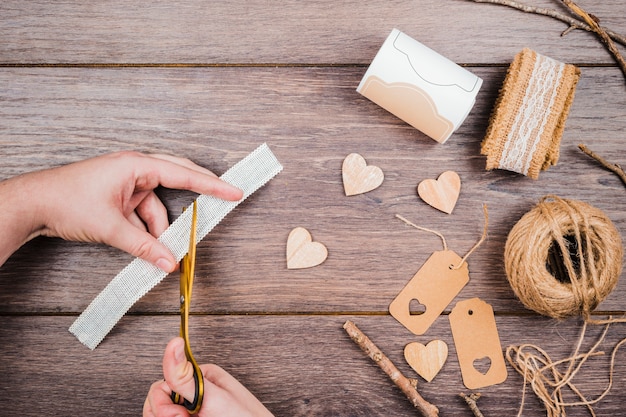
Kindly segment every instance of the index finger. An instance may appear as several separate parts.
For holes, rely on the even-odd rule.
[[[194,164],[190,161],[181,164],[182,158],[168,157],[167,159],[161,155],[152,157],[148,156],[144,161],[145,165],[138,167],[144,178],[137,178],[139,187],[141,180],[145,181],[149,188],[155,188],[157,184],[168,188],[186,190],[202,194],[211,195],[225,200],[234,201],[240,200],[243,196],[243,191],[236,187],[218,178],[211,172]]]
[[[143,410],[143,417],[152,417],[157,415],[160,417],[174,417],[188,414],[184,407],[173,403],[170,397],[171,390],[165,381],[162,380],[154,383],[151,387],[145,402]]]

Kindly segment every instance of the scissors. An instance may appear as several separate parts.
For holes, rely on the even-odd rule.
[[[180,280],[180,312],[181,316],[180,335],[184,340],[184,348],[186,357],[192,364],[194,372],[195,392],[193,403],[182,397],[177,392],[171,392],[171,398],[174,403],[181,404],[181,397],[183,401],[182,405],[192,414],[198,413],[202,405],[204,394],[204,385],[203,374],[192,353],[189,341],[188,321],[194,276],[195,268],[196,246],[197,210],[197,202],[194,200],[193,207],[189,247],[188,253],[183,257],[180,267],[181,271]]]

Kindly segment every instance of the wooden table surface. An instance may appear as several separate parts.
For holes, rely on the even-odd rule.
[[[265,141],[284,166],[283,172],[229,215],[198,247],[198,265],[191,320],[192,345],[199,362],[217,362],[239,379],[277,416],[417,416],[406,398],[345,334],[341,325],[350,318],[410,377],[420,379],[418,390],[446,416],[471,416],[459,393],[470,391],[464,387],[447,315],[458,301],[478,297],[493,305],[502,346],[537,343],[557,361],[572,354],[582,325],[577,317],[560,322],[528,311],[514,296],[503,270],[503,249],[509,230],[544,194],[583,200],[605,211],[623,235],[626,231],[626,191],[619,179],[576,149],[581,141],[613,162],[626,164],[626,92],[624,76],[594,35],[578,30],[559,36],[568,26],[551,18],[464,0],[290,1],[240,0],[226,2],[105,0],[64,2],[3,0],[0,10],[0,179],[37,169],[51,167],[118,150],[168,153],[186,157],[220,174]],[[168,340],[178,334],[178,275],[170,276],[138,302],[95,351],[88,350],[67,329],[91,301],[132,258],[118,250],[99,245],[38,238],[14,254],[0,270],[0,415],[45,416],[138,416],[151,382],[161,377],[161,355]],[[480,144],[509,63],[524,46],[581,68],[582,74],[564,133],[559,163],[534,180],[508,171],[486,171]],[[485,80],[469,117],[446,144],[438,144],[354,91],[386,36],[394,26]],[[433,251],[442,249],[439,238],[404,225],[395,214],[444,234],[451,249],[464,255],[480,237],[483,226],[483,202],[489,207],[489,238],[469,257],[470,281],[423,336],[414,336],[387,313],[389,304]],[[443,339],[451,349],[446,364],[432,383],[416,377],[401,353],[406,343]],[[452,215],[437,211],[417,198],[415,187],[421,180],[436,177],[445,170],[457,170],[462,180],[461,196]],[[284,251],[290,229],[303,226],[330,251],[327,261],[315,268],[288,271]],[[385,183],[373,192],[351,197],[343,195],[341,161],[355,151],[385,172]],[[607,355],[589,360],[575,381],[589,399],[598,396],[608,384],[608,359],[615,344],[626,336],[626,325],[614,325],[600,347]],[[507,382],[482,389],[479,405],[486,416],[514,415],[520,406],[523,379],[509,366]],[[618,352],[613,390],[595,406],[598,416],[622,413],[626,386],[626,352]],[[626,10],[622,0],[579,1],[613,31],[626,34]],[[622,281],[597,310],[597,314],[622,315],[626,309],[626,283]],[[189,193],[163,189],[160,193],[173,219],[195,197]],[[532,392],[527,391],[524,416],[542,416],[546,412]],[[529,4],[567,12],[558,1],[528,0]],[[589,349],[602,329],[592,325],[582,347]],[[567,415],[589,415],[584,407],[573,407]]]

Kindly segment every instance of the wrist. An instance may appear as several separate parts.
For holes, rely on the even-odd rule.
[[[37,173],[28,173],[0,182],[0,230],[3,230],[3,234],[0,238],[0,266],[4,263],[12,254],[28,241],[40,235],[44,226],[43,222],[38,214],[40,210],[38,208]]]

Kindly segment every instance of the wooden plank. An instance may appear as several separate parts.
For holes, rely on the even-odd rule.
[[[504,171],[484,172],[484,157],[479,155],[479,146],[505,70],[501,68],[470,68],[486,81],[470,117],[444,146],[438,144],[354,92],[363,70],[352,68],[304,68],[62,69],[3,68],[0,72],[0,84],[9,86],[0,93],[0,156],[0,178],[69,162],[115,150],[127,149],[178,154],[221,173],[266,140],[286,168],[277,178],[241,206],[200,244],[194,310],[208,312],[300,312],[383,311],[433,251],[442,248],[439,238],[406,226],[393,216],[398,213],[423,226],[438,230],[446,236],[450,248],[463,255],[476,243],[483,229],[482,203],[489,205],[489,238],[469,259],[471,281],[458,297],[481,296],[491,303],[498,312],[525,312],[507,284],[502,265],[502,251],[509,229],[546,193],[584,200],[604,210],[623,233],[626,227],[623,184],[612,174],[602,169],[575,148],[582,141],[612,161],[624,164],[621,146],[626,104],[621,74],[614,68],[585,68],[566,127],[559,165],[541,174],[538,181]],[[80,312],[131,259],[128,255],[101,246],[42,239],[29,243],[0,269],[0,312]],[[306,226],[329,250],[329,258],[319,267],[297,271],[286,270],[285,247],[288,232],[295,226]],[[351,152],[358,152],[386,173],[384,185],[368,194],[346,198],[341,183],[341,160]],[[442,213],[420,201],[414,188],[424,178],[434,178],[446,169],[455,169],[462,178],[461,197],[452,215]],[[136,312],[177,311],[178,282],[175,276],[164,281],[135,307]],[[190,194],[164,190],[161,194],[173,218],[194,198]],[[599,310],[623,311],[626,288],[622,281]]]
[[[468,391],[463,385],[447,317],[439,318],[425,336],[414,337],[389,316],[194,316],[191,323],[194,354],[201,362],[214,361],[232,373],[263,401],[276,416],[340,415],[345,416],[415,416],[416,412],[383,372],[353,344],[341,327],[347,318],[352,319],[390,358],[409,377],[418,378],[405,362],[402,353],[405,344],[414,341],[444,340],[451,350],[442,371],[429,384],[419,377],[419,390],[425,398],[439,407],[442,415],[471,415],[458,394]],[[75,340],[66,330],[72,317],[45,317],[3,317],[0,329],[0,359],[3,379],[0,388],[0,407],[5,410],[19,409],[22,416],[112,415],[119,416],[138,416],[150,383],[159,378],[162,352],[166,343],[178,330],[178,317],[127,316],[103,344],[92,352]],[[562,322],[536,317],[498,317],[497,322],[503,349],[510,344],[537,343],[557,360],[565,358],[573,349],[580,331],[580,323],[576,320]],[[509,366],[506,383],[479,390],[483,395],[479,403],[485,415],[514,415],[519,407],[523,381]],[[594,399],[605,387],[608,380],[608,356],[624,333],[616,326],[610,329],[606,341],[598,348],[607,354],[586,362],[575,382],[584,394]],[[621,412],[623,393],[621,388],[626,372],[626,365],[618,359],[615,376],[616,384],[608,396],[596,406],[597,415],[617,415]],[[545,411],[532,392],[527,391],[524,416],[545,416]],[[600,328],[589,328],[583,348],[588,349],[597,339]],[[588,416],[583,407],[568,408],[568,416]]]
[[[560,38],[567,25],[547,17],[528,14],[505,7],[455,0],[442,5],[439,0],[397,1],[391,4],[383,0],[369,2],[318,0],[303,2],[296,0],[276,2],[241,0],[225,2],[207,2],[196,0],[186,2],[115,0],[100,1],[95,4],[76,1],[61,2],[6,0],[0,5],[0,64],[52,63],[166,63],[275,64],[368,64],[392,28],[396,27],[456,62],[467,63],[510,63],[514,54],[526,46],[556,59],[580,63],[615,63],[592,34],[577,31]],[[580,0],[579,4],[601,19],[603,24],[622,34],[626,34],[626,18],[621,0],[602,1]],[[554,9],[569,14],[557,1],[527,0],[527,4]]]

